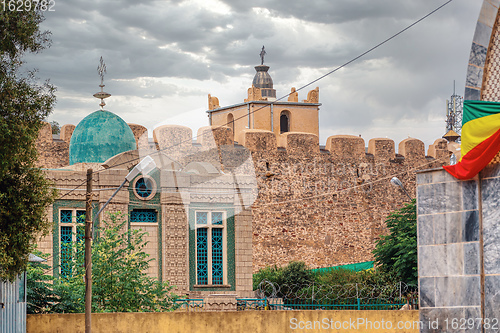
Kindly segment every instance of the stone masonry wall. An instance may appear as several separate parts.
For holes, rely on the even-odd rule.
[[[267,265],[282,265],[294,260],[304,261],[313,268],[373,260],[372,251],[379,236],[386,233],[385,220],[389,213],[402,206],[410,200],[401,191],[390,184],[390,180],[394,175],[400,179],[411,196],[415,198],[415,170],[442,165],[446,158],[439,161],[425,157],[424,144],[417,139],[408,139],[399,144],[399,151],[406,153],[405,157],[395,155],[394,141],[386,139],[372,139],[369,143],[369,154],[364,153],[364,140],[358,137],[343,136],[327,140],[329,151],[320,151],[316,148],[303,146],[299,153],[288,150],[256,150],[252,153],[256,169],[259,195],[253,207],[253,239],[254,253],[253,266],[254,272]],[[269,145],[259,141],[259,147]]]
[[[50,123],[45,123],[40,131],[38,139],[36,144],[39,155],[38,158],[37,166],[47,168],[57,168],[65,166],[69,164],[69,141],[67,142],[63,140],[54,140],[52,136],[52,131]]]
[[[233,145],[233,133],[228,129],[202,128],[196,145],[190,143],[191,129],[180,126],[169,125],[157,128],[154,133],[159,147],[163,153],[185,166],[191,161],[209,161],[225,172],[238,168],[239,173],[256,174],[258,196],[252,207],[253,261],[252,268],[253,272],[267,265],[284,265],[293,260],[302,260],[312,268],[323,267],[372,260],[371,253],[379,236],[386,233],[385,219],[389,213],[401,207],[410,200],[388,181],[395,175],[400,179],[411,196],[415,198],[415,171],[441,166],[449,160],[449,153],[445,140],[440,139],[430,146],[426,157],[423,143],[416,139],[407,139],[399,143],[397,155],[394,141],[387,139],[370,139],[367,145],[361,137],[344,135],[328,137],[325,150],[319,148],[317,135],[305,133],[288,133],[280,138],[282,147],[278,147],[276,136],[272,132],[260,130],[245,130],[243,143],[246,149]],[[186,265],[184,249],[185,244],[178,244],[179,256],[165,258],[163,275],[181,288],[186,282],[184,276],[176,276],[175,267]],[[179,216],[171,221],[172,230],[163,230],[162,239],[172,241],[183,228],[183,212],[175,212],[176,208],[163,206],[163,212],[170,217]],[[254,164],[254,170],[241,169],[242,161],[251,157]],[[249,278],[249,273],[242,267],[240,279]],[[211,139],[209,134],[213,129],[216,139]],[[248,252],[242,248],[241,256]]]

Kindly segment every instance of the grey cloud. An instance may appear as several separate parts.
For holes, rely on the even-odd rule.
[[[77,112],[95,108],[92,100],[88,105],[66,97],[70,95],[89,96],[99,89],[96,68],[101,54],[107,63],[106,90],[113,94],[153,98],[175,95],[190,96],[212,94],[220,96],[220,92],[170,85],[151,79],[151,85],[145,88],[135,81],[118,81],[112,79],[161,78],[184,78],[208,82],[212,80],[223,84],[238,77],[248,87],[255,72],[253,67],[259,63],[260,48],[265,44],[267,52],[266,60],[279,95],[287,94],[291,86],[299,87],[305,83],[301,71],[312,70],[325,73],[350,60],[424,15],[445,1],[376,0],[252,1],[224,0],[232,8],[229,14],[220,14],[198,8],[195,4],[182,1],[108,1],[90,0],[85,2],[69,0],[57,3],[56,12],[49,13],[43,26],[53,32],[53,46],[42,53],[28,57],[28,67],[39,67],[41,78],[48,77],[60,88],[60,96],[56,111],[70,117],[66,110]],[[457,79],[457,90],[463,89],[466,65],[480,3],[455,1],[410,30],[354,63],[314,85],[320,87],[321,115],[320,128],[368,128],[379,118],[391,123],[403,118],[424,121],[432,114],[444,114],[444,101],[451,93],[453,80]],[[268,8],[270,17],[255,14],[251,7]],[[443,100],[442,109],[428,108],[429,100]],[[235,102],[242,101],[246,93],[245,89],[233,92]],[[382,60],[390,61],[387,68],[375,67]],[[299,96],[304,99],[308,87]],[[126,103],[122,101],[121,107],[126,108]]]

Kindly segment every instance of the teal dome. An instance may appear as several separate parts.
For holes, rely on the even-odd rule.
[[[136,143],[134,135],[127,123],[118,116],[108,111],[101,110],[93,113],[84,118],[76,127],[71,137],[69,149],[69,159],[70,165],[78,163],[101,163],[118,154],[127,151],[136,149]]]

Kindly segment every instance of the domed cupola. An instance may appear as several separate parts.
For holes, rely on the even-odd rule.
[[[261,65],[254,67],[257,73],[256,73],[252,82],[253,86],[257,87],[261,89],[261,94],[263,98],[268,98],[268,100],[276,99],[276,91],[273,87],[273,81],[271,77],[268,72],[270,67],[264,64],[264,56],[266,52],[263,45],[263,47],[260,54],[261,58]]]
[[[94,94],[94,97],[101,99],[101,110],[94,112],[83,119],[76,127],[71,137],[69,148],[69,159],[70,165],[78,163],[101,163],[118,154],[127,151],[136,149],[136,143],[134,135],[132,131],[125,121],[113,113],[102,109],[105,106],[104,99],[112,95],[103,91],[103,78],[106,68],[101,56],[101,62],[98,71],[101,77],[101,92]]]
[[[127,151],[136,149],[136,143],[134,135],[132,131],[125,121],[118,116],[106,110],[99,110],[85,117],[76,127],[71,137],[69,151],[69,159],[70,165],[78,163],[103,163],[108,159],[120,153]]]

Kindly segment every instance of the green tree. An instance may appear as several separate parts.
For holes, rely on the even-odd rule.
[[[92,294],[93,298],[92,312],[142,312],[167,311],[173,309],[173,300],[177,297],[170,292],[172,288],[167,282],[163,283],[145,274],[151,260],[143,250],[147,243],[144,239],[145,231],[126,229],[126,221],[116,214],[111,214],[108,222],[104,221],[99,235],[94,241],[92,247],[92,275],[93,283]],[[72,276],[66,279],[62,277],[58,282],[58,292],[61,297],[60,304],[54,308],[54,312],[83,312],[85,291],[84,278],[85,273],[83,263],[84,241],[83,239],[75,244],[76,259],[72,267]]]
[[[67,313],[76,312],[80,307],[76,305],[79,303],[68,284],[62,283],[51,275],[45,274],[53,269],[49,265],[43,262],[29,262],[27,269],[27,314],[33,314],[56,313]],[[48,255],[34,249],[33,253],[38,256],[47,259]]]
[[[26,269],[28,256],[37,236],[48,229],[49,223],[45,216],[45,208],[52,203],[55,196],[55,190],[51,190],[41,170],[35,167],[37,153],[35,145],[42,120],[46,118],[51,111],[55,100],[54,92],[55,88],[48,83],[40,84],[32,71],[21,72],[22,56],[27,52],[38,52],[49,45],[50,32],[40,32],[39,25],[43,20],[42,12],[38,10],[24,11],[7,11],[0,11],[0,280],[14,280],[17,275]]]
[[[53,121],[51,122],[50,122],[52,133],[53,134],[59,134],[60,132],[60,126],[58,122],[57,121]]]
[[[47,274],[45,274],[51,270],[50,266],[42,262],[29,262],[27,269],[27,314],[49,313],[54,304],[58,301],[59,298],[54,290],[53,277]],[[33,251],[34,254],[43,258],[47,258],[48,254],[44,254],[39,251]]]
[[[389,230],[389,234],[380,237],[373,252],[377,263],[382,270],[392,274],[400,281],[410,284],[416,285],[418,276],[417,247],[416,207],[414,199],[412,202],[404,207],[390,214],[386,220],[386,224]]]

